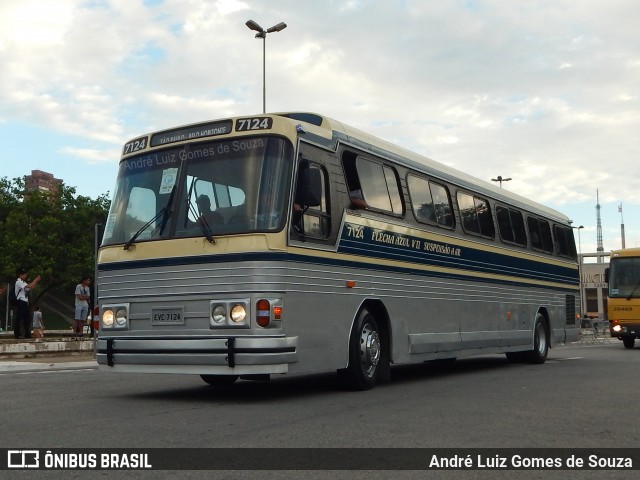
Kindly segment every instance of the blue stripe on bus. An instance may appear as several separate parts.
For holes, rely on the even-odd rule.
[[[431,240],[347,223],[343,231],[337,252],[395,261],[408,262],[437,267],[464,269],[473,272],[508,276],[573,285],[578,283],[578,269],[548,263],[492,252],[478,248],[473,248]]]
[[[479,278],[471,273],[440,272],[415,268],[384,265],[368,262],[360,262],[335,258],[327,258],[310,255],[302,255],[283,252],[279,253],[267,252],[252,252],[248,253],[220,254],[137,260],[102,264],[98,265],[98,272],[117,271],[148,268],[225,263],[250,262],[279,262],[302,263],[320,266],[329,266],[345,268],[350,270],[363,269],[438,278],[471,281],[481,281],[487,283],[523,287],[531,287],[531,283],[495,278]],[[566,284],[566,290],[578,290],[578,277],[576,273],[574,282],[557,282]],[[540,288],[557,290],[557,287],[544,285],[535,285]]]

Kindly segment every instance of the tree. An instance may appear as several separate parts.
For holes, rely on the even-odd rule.
[[[51,288],[59,288],[72,290],[83,274],[91,274],[94,270],[94,224],[105,222],[110,204],[107,195],[100,195],[96,200],[82,196],[76,196],[75,188],[62,185],[59,190],[52,192],[25,191],[23,179],[16,178],[12,181],[3,178],[0,182],[0,244],[3,248],[0,252],[0,274],[5,281],[14,281],[19,268],[26,268],[29,272],[29,279],[39,274],[42,278],[36,293],[32,299],[34,303]]]

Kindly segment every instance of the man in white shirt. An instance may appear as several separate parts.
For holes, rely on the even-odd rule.
[[[17,279],[14,286],[16,298],[17,300],[16,317],[14,325],[14,337],[17,339],[22,339],[31,338],[31,319],[28,300],[28,292],[37,285],[41,277],[38,275],[32,282],[28,283],[26,281],[27,272],[24,268],[19,271]]]
[[[75,305],[74,328],[74,333],[79,336],[83,336],[83,328],[88,318],[90,294],[89,285],[91,281],[91,277],[84,275],[81,280],[81,283],[76,286],[75,293]]]

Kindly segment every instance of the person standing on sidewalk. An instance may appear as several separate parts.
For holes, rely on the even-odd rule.
[[[24,268],[19,271],[18,277],[14,286],[17,303],[17,310],[14,328],[14,335],[16,339],[31,338],[31,319],[28,300],[28,292],[37,285],[41,278],[39,274],[32,282],[28,283],[26,281],[27,272]]]
[[[89,309],[90,292],[89,285],[91,281],[91,277],[84,275],[81,280],[81,283],[76,286],[75,293],[75,305],[74,328],[74,333],[82,338],[83,335],[83,328],[87,320]]]
[[[33,336],[36,338],[44,338],[44,326],[42,313],[38,305],[34,305],[33,320],[32,324],[33,332]]]

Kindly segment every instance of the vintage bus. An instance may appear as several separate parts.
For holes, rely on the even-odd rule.
[[[631,248],[627,249],[611,251],[609,267],[605,271],[605,275],[608,286],[607,310],[610,327],[611,337],[620,339],[626,348],[630,349],[634,348],[635,340],[640,337],[640,248]]]
[[[569,218],[556,211],[320,115],[309,113],[282,113],[211,121],[143,135],[124,144],[116,186],[98,258],[100,322],[97,357],[100,368],[120,372],[197,374],[208,384],[231,384],[237,379],[265,379],[274,374],[337,371],[344,381],[356,389],[367,389],[389,377],[390,366],[491,353],[505,353],[510,360],[544,363],[549,347],[578,339],[579,274],[575,245]]]

